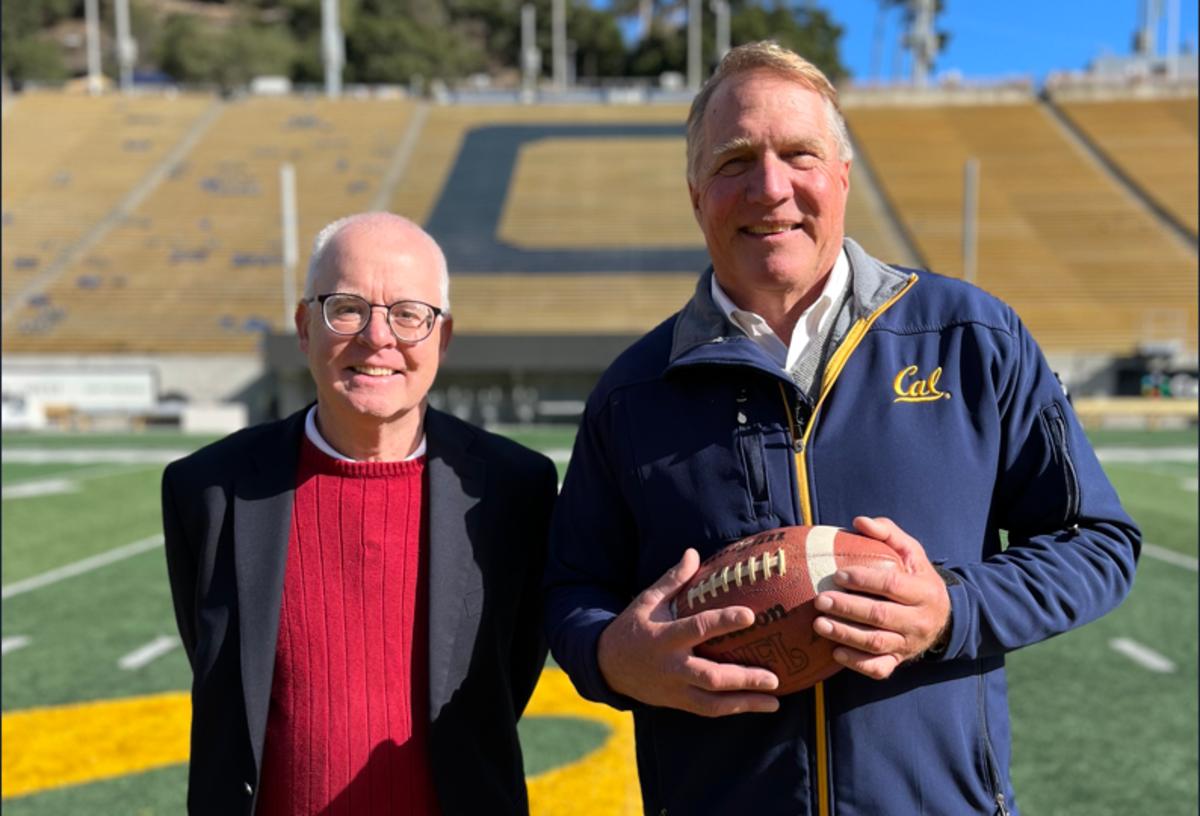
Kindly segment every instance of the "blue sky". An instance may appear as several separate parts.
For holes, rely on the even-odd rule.
[[[1028,76],[1040,83],[1051,70],[1083,70],[1093,58],[1103,53],[1127,55],[1132,52],[1132,36],[1140,21],[1141,0],[944,0],[945,11],[938,17],[938,29],[950,33],[949,45],[935,65],[935,71],[959,70],[966,79]],[[816,4],[827,10],[844,29],[841,45],[842,59],[858,82],[871,81],[878,2],[874,0],[822,0]],[[880,80],[892,80],[900,25],[900,12],[893,11],[886,18],[884,47],[880,50]],[[1192,0],[1179,0],[1181,39],[1195,52],[1197,41],[1197,4]],[[1163,18],[1158,35],[1161,50],[1166,39],[1166,16],[1171,0],[1162,0]],[[901,77],[909,76],[907,57],[903,55]]]

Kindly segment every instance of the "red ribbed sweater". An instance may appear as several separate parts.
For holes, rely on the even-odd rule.
[[[302,444],[290,537],[257,814],[261,816],[407,814],[437,814],[426,742],[428,726],[428,654],[427,515],[423,489],[425,457],[405,462],[346,462],[322,454],[306,437]]]

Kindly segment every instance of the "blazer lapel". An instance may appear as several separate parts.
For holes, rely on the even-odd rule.
[[[474,642],[482,599],[482,578],[475,552],[487,530],[483,521],[486,468],[484,460],[467,453],[473,432],[456,420],[431,408],[426,410],[425,427],[428,453],[430,532],[429,577],[429,656],[431,721],[435,722],[442,708],[450,699],[470,664],[470,643]]]
[[[288,418],[276,433],[267,434],[251,453],[247,471],[236,480],[233,519],[235,567],[242,681],[248,728],[257,769],[261,767],[262,749],[269,706],[300,443],[307,408]]]

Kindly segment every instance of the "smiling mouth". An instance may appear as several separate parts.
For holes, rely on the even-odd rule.
[[[373,366],[350,366],[349,369],[356,374],[360,374],[371,377],[385,377],[394,375],[400,373],[399,371],[389,368]]]
[[[746,234],[757,237],[770,236],[782,234],[801,229],[801,224],[797,223],[780,223],[778,224],[762,224],[743,227],[740,231]]]

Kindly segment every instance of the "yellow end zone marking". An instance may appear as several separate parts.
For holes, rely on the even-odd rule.
[[[171,692],[149,696],[73,704],[3,713],[0,738],[5,746],[2,757],[2,797],[6,799],[55,788],[113,778],[187,761],[189,750],[190,700],[186,692]]]
[[[103,780],[186,762],[189,753],[190,701],[187,692],[170,692],[154,695],[7,712],[2,716],[2,798],[7,799],[53,789]],[[634,816],[641,813],[630,714],[580,699],[563,670],[547,666],[527,708],[525,716],[566,716],[599,721],[609,728],[610,736],[601,747],[575,762],[529,778],[528,785],[532,812],[540,816],[603,814],[607,816]]]
[[[634,816],[642,813],[635,758],[632,715],[581,699],[562,669],[547,667],[525,712],[526,716],[571,716],[598,721],[609,727],[611,734],[600,748],[573,763],[550,770],[527,780],[531,812],[537,816],[587,816],[592,813],[607,816]]]

